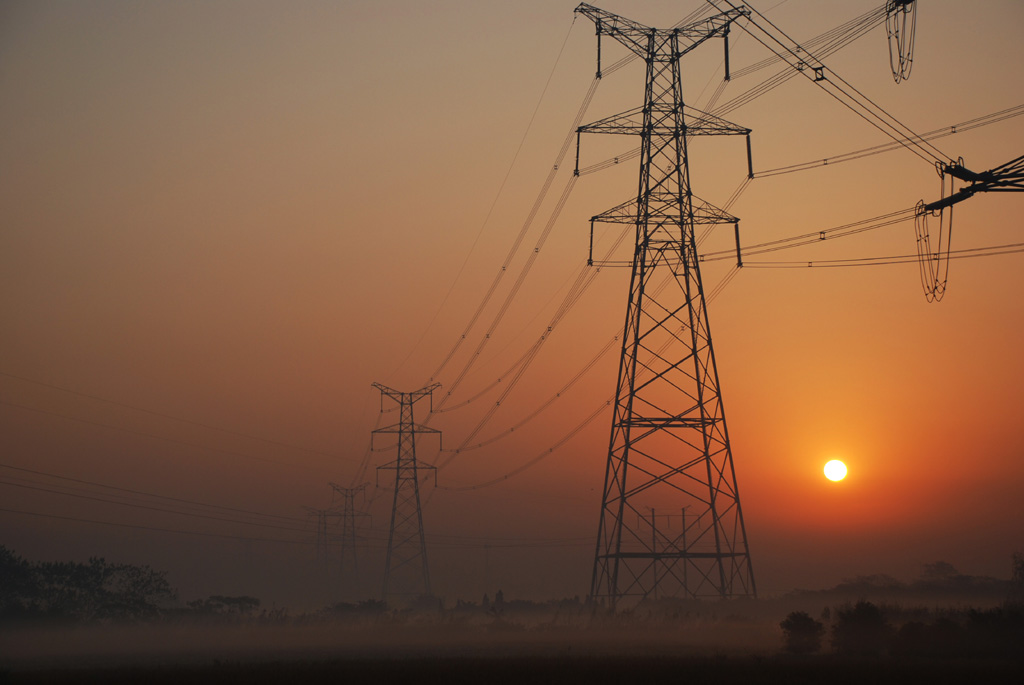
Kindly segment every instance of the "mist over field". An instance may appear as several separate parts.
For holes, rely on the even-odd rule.
[[[86,564],[27,561],[5,550],[0,593],[0,672],[12,682],[77,681],[81,678],[115,682],[143,677],[167,683],[179,677],[201,682],[233,677],[280,683],[297,677],[328,678],[355,674],[394,683],[414,672],[468,682],[482,673],[498,672],[495,682],[517,682],[519,678],[581,682],[590,677],[614,674],[625,682],[641,682],[682,667],[706,674],[710,682],[727,682],[738,674],[756,674],[755,683],[802,674],[860,673],[869,665],[895,682],[907,672],[923,673],[935,667],[942,683],[969,672],[1020,673],[1024,667],[1019,645],[1024,636],[1024,556],[1013,557],[1011,580],[963,575],[945,561],[926,564],[918,578],[906,582],[881,574],[854,578],[828,590],[792,592],[775,598],[719,601],[650,600],[612,612],[576,597],[543,601],[516,599],[499,590],[476,601],[445,602],[429,597],[390,604],[375,599],[334,603],[311,612],[264,606],[257,597],[224,595],[188,600],[179,597],[157,570],[94,559]]]

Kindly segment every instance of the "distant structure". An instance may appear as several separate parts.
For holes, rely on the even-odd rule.
[[[326,571],[330,569],[330,548],[328,528],[328,518],[335,514],[330,508],[326,509],[321,509],[309,507],[304,507],[308,514],[315,517],[316,523],[315,554],[315,563]]]
[[[750,12],[738,7],[695,23],[671,29],[654,29],[583,3],[576,10],[596,23],[599,78],[601,36],[613,38],[646,62],[646,86],[643,106],[579,128],[579,133],[635,134],[642,140],[638,196],[594,217],[591,221],[636,225],[636,239],[590,595],[597,603],[613,610],[621,603],[657,597],[720,598],[755,596],[756,591],[720,390],[695,239],[695,225],[734,224],[738,242],[738,219],[692,195],[687,152],[688,138],[695,135],[749,135],[750,130],[683,105],[680,58],[710,38],[727,37],[731,23]]]
[[[340,571],[343,576],[349,573],[355,574],[358,570],[356,536],[357,520],[369,516],[366,512],[357,511],[355,504],[355,499],[357,495],[364,492],[368,484],[366,483],[356,487],[343,487],[331,482],[329,484],[335,494],[341,498],[340,506],[332,506],[332,510],[338,513],[341,520],[340,549]]]
[[[398,404],[400,418],[398,423],[373,431],[373,435],[392,434],[397,436],[397,458],[377,470],[395,470],[395,485],[382,594],[384,600],[404,598],[411,599],[432,594],[428,567],[419,486],[423,471],[436,471],[435,467],[418,463],[416,456],[416,437],[421,434],[441,434],[436,430],[414,422],[414,404],[425,398],[432,398],[432,392],[441,384],[433,384],[413,392],[401,392],[374,382],[373,386],[382,392],[382,412],[385,397]]]

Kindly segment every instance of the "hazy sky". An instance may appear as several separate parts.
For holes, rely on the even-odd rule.
[[[184,594],[252,594],[293,602],[311,582],[313,528],[303,508],[331,505],[330,483],[377,482],[374,467],[394,458],[393,451],[371,452],[368,470],[360,472],[380,405],[373,381],[407,391],[437,380],[455,408],[497,380],[543,334],[587,257],[589,218],[636,193],[636,160],[579,178],[541,250],[533,251],[571,175],[574,150],[566,157],[495,297],[443,373],[431,377],[463,332],[527,218],[595,75],[594,25],[572,14],[577,2],[393,2],[4,2],[0,16],[0,542],[33,559],[84,559],[92,555],[164,568]],[[827,586],[862,572],[914,577],[924,563],[945,559],[965,573],[1007,576],[1011,552],[1024,549],[1024,396],[1022,254],[952,261],[947,295],[940,304],[926,304],[915,263],[875,267],[741,270],[709,308],[754,569],[762,595]],[[491,487],[424,492],[434,588],[452,601],[503,588],[507,596],[584,595],[588,589],[610,421],[609,408],[529,470]],[[1024,99],[1024,3],[929,0],[920,5],[913,75],[898,86],[891,78],[885,28],[880,26],[825,62],[915,132],[931,131],[1020,105]],[[903,150],[794,174],[755,179],[733,206],[746,246],[846,224],[939,198],[939,179],[931,165]],[[804,78],[797,78],[725,116],[752,131],[755,171],[815,160],[889,141]],[[515,389],[470,442],[476,444],[502,433],[559,393],[615,335],[624,315],[629,269],[607,267],[554,329]],[[420,459],[449,463],[437,483],[455,489],[501,477],[548,451],[613,395],[617,357],[612,349],[546,410],[494,444],[455,456],[424,440]],[[1020,195],[988,193],[956,206],[953,249],[1023,243]],[[721,207],[747,174],[743,139],[698,139],[690,149],[694,192]],[[1024,153],[1024,116],[933,141],[943,153],[980,172]],[[912,221],[842,239],[747,259],[802,261],[915,254]],[[803,42],[881,4],[880,0],[787,0],[756,3],[781,29]],[[386,472],[372,488],[355,597],[377,592],[389,511]],[[636,62],[603,78],[583,123],[642,104],[643,71]],[[686,101],[706,106],[721,81],[722,41],[712,41],[682,60]],[[502,384],[462,407],[430,418],[448,449],[463,445],[498,399]],[[670,27],[699,6],[693,2],[597,2],[603,8],[653,26]],[[535,253],[531,271],[473,367],[455,384],[525,263]],[[580,166],[625,154],[638,143],[623,137],[585,137]],[[733,71],[769,56],[753,39],[733,32]],[[719,106],[782,68],[778,65],[733,81],[717,100]],[[846,460],[851,475],[839,485],[824,480],[820,468],[830,457]],[[729,260],[705,263],[709,290],[730,272]],[[730,248],[729,229],[710,236],[702,252]],[[606,65],[627,53],[609,40],[602,46]],[[251,526],[251,511],[284,517]],[[613,230],[601,229],[599,250],[613,243]],[[137,491],[116,491],[39,473]]]

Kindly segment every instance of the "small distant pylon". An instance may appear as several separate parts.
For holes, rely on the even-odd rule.
[[[419,489],[421,470],[436,470],[433,465],[418,464],[416,457],[416,439],[418,434],[441,434],[437,430],[415,423],[413,412],[415,403],[425,398],[432,398],[432,392],[441,385],[436,383],[413,392],[401,392],[374,382],[374,387],[382,392],[382,406],[385,396],[399,404],[400,418],[399,423],[372,431],[373,435],[382,434],[397,434],[397,459],[381,466],[377,470],[390,469],[395,470],[395,484],[382,595],[385,600],[399,597],[412,598],[432,595],[428,566]]]
[[[329,548],[328,525],[328,517],[332,512],[328,509],[320,509],[309,507],[303,507],[310,515],[315,517],[316,521],[316,535],[314,548],[315,552],[314,560],[318,566],[322,566],[325,570],[329,570]]]
[[[356,511],[355,501],[356,495],[365,492],[368,482],[356,487],[343,487],[331,482],[329,484],[336,495],[340,496],[342,501],[340,507],[331,507],[340,514],[341,524],[340,545],[341,549],[340,564],[340,571],[342,575],[350,572],[355,573],[358,569],[356,540],[357,518],[364,518],[370,516],[366,512]]]

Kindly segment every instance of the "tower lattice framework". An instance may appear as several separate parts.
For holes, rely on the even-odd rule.
[[[598,78],[601,36],[611,37],[646,61],[646,86],[643,106],[579,128],[579,132],[639,135],[642,141],[637,197],[594,217],[591,221],[636,225],[636,239],[591,588],[591,598],[613,609],[621,602],[663,597],[688,598],[754,596],[755,586],[719,384],[695,239],[696,225],[735,224],[738,242],[738,219],[692,195],[687,152],[688,138],[695,135],[749,135],[750,131],[693,108],[684,108],[679,59],[710,38],[727,36],[730,24],[748,12],[739,8],[681,27],[657,30],[582,3],[576,11],[595,21],[598,38]]]
[[[432,398],[432,392],[441,385],[434,384],[412,392],[401,392],[377,383],[373,386],[382,392],[382,406],[385,397],[398,403],[399,422],[373,431],[373,435],[392,434],[397,436],[397,456],[395,460],[379,467],[378,470],[395,470],[394,495],[389,534],[382,595],[385,600],[397,598],[412,598],[432,595],[429,573],[420,495],[420,479],[425,471],[435,470],[435,466],[418,463],[416,456],[417,436],[423,434],[440,434],[437,430],[414,422],[414,404],[425,398]]]
[[[308,507],[303,507],[307,512],[316,519],[315,558],[315,563],[320,566],[325,570],[329,570],[330,564],[330,541],[328,531],[328,519],[332,514],[331,509],[320,509]]]
[[[357,495],[364,492],[367,485],[366,483],[356,487],[344,487],[332,482],[329,484],[334,494],[341,498],[341,506],[335,508],[341,521],[340,548],[340,571],[343,576],[349,573],[353,574],[358,571],[357,554],[357,523],[359,518],[368,518],[368,513],[357,511],[355,500]]]

